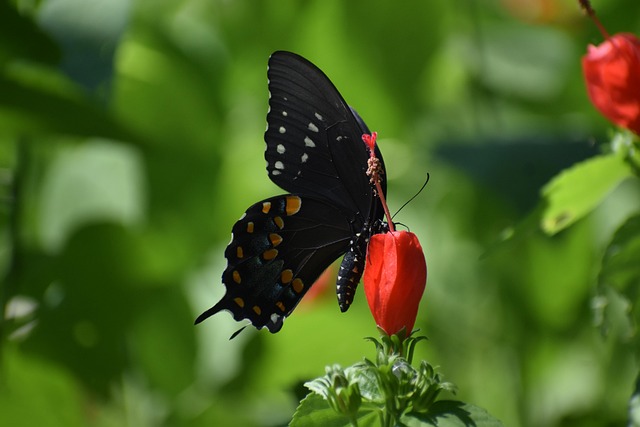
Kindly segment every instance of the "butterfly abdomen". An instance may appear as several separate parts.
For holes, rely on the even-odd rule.
[[[356,290],[363,273],[366,249],[366,242],[364,242],[364,248],[361,248],[356,245],[352,245],[344,257],[340,267],[336,283],[336,291],[339,307],[342,312],[346,312],[349,308],[354,299]]]

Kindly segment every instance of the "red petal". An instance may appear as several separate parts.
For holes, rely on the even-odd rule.
[[[595,107],[607,118],[614,123],[640,134],[640,40],[632,34],[621,33],[613,36],[598,46],[588,46],[588,52],[582,59],[582,65],[588,94]]]
[[[425,288],[427,272],[425,258],[419,242],[415,234],[403,231],[396,231],[372,236],[368,249],[367,261],[364,273],[364,288],[371,311],[377,324],[389,334],[397,333],[402,327],[406,327],[407,332],[411,332],[416,319],[419,303]]]

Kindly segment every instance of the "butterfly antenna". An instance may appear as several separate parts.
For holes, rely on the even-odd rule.
[[[230,340],[234,339],[234,338],[242,332],[248,325],[246,325],[244,326],[232,334],[229,339]]]
[[[426,179],[421,188],[417,191],[418,192],[414,195],[407,201],[396,211],[392,217],[392,219],[406,206],[416,198],[424,189],[428,183],[430,176],[428,172],[426,178]]]

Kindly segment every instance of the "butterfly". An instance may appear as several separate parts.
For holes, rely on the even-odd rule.
[[[337,277],[336,290],[340,310],[344,312],[349,308],[364,269],[368,241],[371,235],[385,231],[383,208],[367,173],[370,150],[361,137],[371,132],[358,113],[348,105],[330,80],[319,68],[299,55],[284,51],[277,51],[270,56],[268,66],[269,107],[265,134],[267,171],[270,179],[288,193],[263,200],[249,207],[232,228],[232,239],[225,251],[227,266],[221,278],[227,290],[221,300],[196,318],[196,324],[223,310],[229,311],[237,322],[247,318],[257,330],[265,327],[272,333],[278,332],[287,318],[322,272],[338,258],[344,255]],[[381,190],[386,196],[386,181],[384,177],[384,164],[379,148],[375,146],[375,157],[379,158]]]

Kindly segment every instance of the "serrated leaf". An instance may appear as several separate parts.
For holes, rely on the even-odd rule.
[[[347,417],[333,410],[323,398],[319,394],[311,393],[301,401],[297,409],[289,426],[292,427],[349,427],[353,425]],[[379,425],[379,417],[373,408],[361,408],[357,413],[355,418],[359,427],[375,426]]]
[[[402,417],[401,421],[408,427],[423,427],[427,426],[450,427],[466,427],[470,426],[479,427],[502,427],[503,425],[500,421],[491,415],[485,410],[479,407],[459,401],[443,400],[434,403],[426,413],[410,413]]]
[[[542,189],[542,194],[546,204],[541,221],[541,227],[547,234],[554,234],[569,226],[593,210],[604,198],[610,192],[625,178],[632,176],[632,171],[621,156],[614,154],[609,154],[591,158],[572,167],[559,174]]]
[[[326,377],[322,377],[318,378],[311,381],[305,382],[304,385],[307,388],[313,393],[317,394],[325,398],[328,396],[328,388],[331,385],[327,381]]]
[[[346,372],[350,379],[358,384],[362,397],[366,400],[372,402],[380,403],[384,402],[384,398],[381,393],[379,386],[378,381],[373,369],[367,369],[364,364],[359,364],[355,366],[346,368]]]

